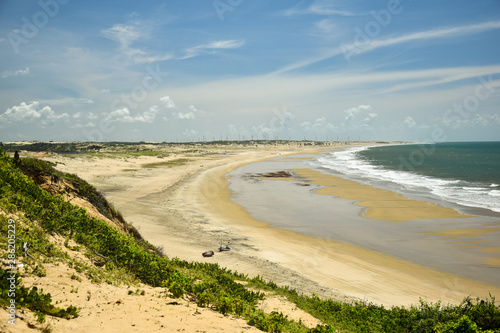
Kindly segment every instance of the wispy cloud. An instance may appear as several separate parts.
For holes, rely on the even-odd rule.
[[[94,104],[94,101],[90,99],[84,98],[79,98],[67,97],[69,98],[51,99],[42,99],[38,101],[41,103],[52,105],[62,105],[73,106],[73,107],[85,105]]]
[[[438,29],[414,33],[402,36],[380,40],[375,40],[368,43],[367,47],[362,50],[362,53],[367,52],[382,47],[419,40],[427,40],[439,38],[456,37],[479,33],[500,28],[500,21],[492,21],[473,25],[455,27]]]
[[[500,28],[500,21],[491,21],[472,25],[436,29],[418,32],[390,38],[369,40],[363,43],[353,42],[340,45],[316,57],[314,57],[283,67],[274,73],[281,73],[299,69],[330,58],[345,54],[357,55],[375,50],[381,48],[421,40],[430,40],[444,38],[454,38],[494,30]]]
[[[338,25],[334,22],[334,20],[330,18],[326,18],[321,20],[314,23],[314,26],[309,33],[309,35],[313,36],[322,37],[328,36],[326,37],[336,37],[337,35],[338,34],[334,32],[339,29]]]
[[[184,56],[179,59],[186,59],[195,57],[202,54],[209,53],[214,53],[218,50],[225,49],[234,49],[239,48],[245,44],[245,41],[241,39],[235,40],[225,40],[215,41],[205,44],[203,44],[187,49]]]
[[[300,3],[284,11],[283,14],[285,16],[293,16],[310,15],[333,16],[355,16],[362,15],[362,13],[357,13],[349,10],[341,9],[333,5],[329,2],[323,1],[317,1],[309,6],[304,6]]]
[[[27,67],[24,68],[26,69],[21,69],[13,71],[4,71],[1,75],[2,78],[5,78],[13,76],[25,76],[29,74],[30,74],[30,69]]]
[[[162,55],[149,56],[145,53],[141,53],[133,57],[135,63],[152,63],[156,62],[165,61],[173,58],[173,54],[169,53]]]
[[[157,55],[152,55],[141,49],[131,46],[138,40],[149,38],[151,29],[149,25],[139,21],[135,21],[125,24],[114,24],[111,28],[103,30],[102,34],[107,38],[118,42],[120,46],[119,49],[123,53],[135,63],[150,63],[168,60],[174,56],[170,53]]]
[[[138,24],[136,23],[131,23],[129,24],[114,24],[111,28],[103,30],[102,32],[105,37],[114,40],[120,44],[120,47],[123,51],[130,52],[132,43],[137,40],[148,36],[149,32]]]

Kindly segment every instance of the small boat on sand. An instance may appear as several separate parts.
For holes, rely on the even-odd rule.
[[[227,246],[222,247],[224,246],[220,246],[219,248],[219,252],[225,251],[229,251],[232,249],[228,246],[230,245],[225,245]]]
[[[214,255],[214,251],[208,250],[210,251],[206,251],[202,253],[202,256],[205,257],[212,257]]]
[[[228,251],[232,250],[231,249],[229,246],[229,243],[225,246],[222,245],[223,243],[222,237],[221,236],[220,243],[219,252]]]

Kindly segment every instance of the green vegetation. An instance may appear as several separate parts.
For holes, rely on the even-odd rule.
[[[39,292],[36,286],[29,288],[19,285],[22,281],[19,273],[12,274],[0,267],[0,294],[1,292],[0,305],[8,307],[10,304],[11,295],[15,295],[15,304],[16,308],[21,308],[25,307],[35,312],[35,314],[39,320],[43,320],[40,318],[45,318],[45,314],[57,317],[66,318],[73,318],[78,316],[79,309],[71,305],[64,309],[53,306],[50,294],[44,294],[42,289]],[[10,290],[10,281],[7,279],[13,277],[16,285],[14,291]]]
[[[14,165],[13,161],[0,148],[0,207],[3,211],[20,215],[16,228],[17,237],[32,244],[33,262],[33,274],[44,274],[43,263],[65,261],[79,273],[84,274],[96,283],[115,283],[120,280],[130,285],[137,281],[166,288],[172,297],[188,297],[201,307],[209,307],[223,314],[233,314],[245,318],[249,324],[269,332],[500,332],[500,307],[496,305],[494,297],[484,300],[466,298],[460,305],[454,306],[421,302],[417,306],[387,308],[365,302],[345,303],[322,299],[316,295],[310,296],[303,295],[288,287],[281,287],[260,277],[250,278],[246,275],[220,267],[216,264],[193,262],[163,256],[152,245],[133,234],[120,232],[99,219],[89,216],[85,210],[65,201],[62,195],[53,195],[43,189]],[[322,321],[325,325],[310,329],[279,312],[266,313],[258,309],[258,301],[265,298],[263,291],[284,296],[299,307]],[[60,173],[44,162],[22,159],[20,168],[29,175],[46,173],[60,178],[75,181],[77,190],[91,200],[101,210],[109,215],[112,209],[101,194],[78,177]],[[40,314],[36,317],[43,322],[45,314],[64,317],[74,317],[79,313],[77,308],[58,309],[51,304],[50,295],[46,295],[33,288],[18,286],[19,294],[25,295],[23,305]],[[65,250],[50,243],[48,235],[60,235],[66,239],[65,246],[69,250],[82,251],[96,264],[88,265],[70,258]],[[6,286],[5,270],[0,270],[3,301]],[[7,229],[7,219],[0,215],[0,226],[3,236]],[[21,246],[17,246],[16,257],[22,257]],[[77,284],[79,277],[75,273],[72,278]],[[129,293],[135,295],[142,293],[137,289]],[[77,242],[78,246],[70,246],[69,242]],[[1,243],[5,246],[6,242],[2,237]]]
[[[117,222],[128,233],[133,235],[140,241],[144,241],[136,229],[125,221],[123,217],[104,197],[97,189],[76,175],[61,172],[55,169],[53,163],[47,162],[37,159],[27,157],[29,158],[23,158],[19,166],[20,170],[25,174],[34,179],[39,179],[39,176],[49,176],[53,182],[58,182],[62,180],[66,180],[74,186],[77,195],[87,200],[103,215],[109,219]]]
[[[188,161],[189,163],[189,159],[181,158],[177,159],[167,161],[159,162],[145,164],[141,167],[146,168],[167,167],[180,166],[185,165]]]

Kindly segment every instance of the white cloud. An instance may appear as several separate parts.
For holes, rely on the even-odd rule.
[[[131,115],[131,114],[128,108],[124,108],[115,110],[108,114],[106,118],[107,120],[128,123],[140,122],[147,123],[152,123],[155,119],[158,112],[158,106],[154,105],[147,110],[143,113],[135,116]]]
[[[25,76],[29,74],[30,74],[30,69],[27,67],[24,68],[26,69],[21,69],[13,71],[4,71],[1,75],[2,78],[5,78],[15,76]]]
[[[260,124],[260,125],[252,127],[252,130],[257,136],[256,140],[257,139],[274,139],[275,131],[276,130],[264,124]]]
[[[199,110],[193,105],[189,105],[188,107],[189,111],[183,112],[174,112],[171,114],[175,115],[173,116],[179,119],[186,119],[188,120],[195,119],[198,115],[203,113],[203,111]]]
[[[130,115],[130,110],[129,112],[128,108],[121,108],[123,109],[118,109],[111,112],[107,117],[108,120],[110,120],[122,122],[133,122],[133,118]]]
[[[412,117],[408,116],[409,117],[406,117],[404,121],[404,125],[408,128],[415,128],[416,126],[416,122]]]
[[[500,124],[500,116],[497,114],[482,114],[476,113],[474,116],[469,119],[466,119],[462,120],[460,128],[461,127],[467,127],[479,125],[480,126],[485,127],[493,125],[497,125]]]
[[[370,112],[365,116],[361,115],[366,111],[372,110],[372,107],[369,105],[358,105],[360,106],[350,108],[344,111],[345,115],[342,125],[345,129],[352,129],[369,128],[373,119],[377,117],[377,113]]]
[[[346,110],[344,110],[344,113],[346,113],[345,120],[348,120],[356,117],[356,113],[357,114],[364,110],[370,110],[373,108],[369,105],[358,105],[360,106],[350,108]],[[376,117],[376,114],[375,115]]]
[[[0,123],[8,124],[20,122],[24,123],[28,123],[39,122],[41,125],[46,126],[56,121],[68,118],[70,116],[66,113],[59,114],[53,111],[51,107],[49,106],[40,107],[40,102],[34,101],[30,104],[21,101],[20,105],[9,108],[0,116]]]
[[[178,119],[194,119],[195,117],[195,116],[194,112],[180,112],[175,114]]]
[[[373,118],[377,117],[377,114],[375,113],[369,113],[367,117],[365,119],[364,117],[364,122],[367,123],[369,123]]]
[[[200,45],[190,48],[185,51],[185,55],[181,59],[186,59],[190,58],[195,57],[201,54],[214,53],[218,50],[225,49],[234,49],[239,48],[245,44],[245,40],[239,39],[237,40],[226,40],[216,41],[205,44]]]
[[[316,119],[316,120],[312,123],[308,121],[301,123],[301,127],[303,131],[314,132],[319,132],[319,133],[331,131],[336,131],[337,127],[331,123],[327,121],[325,117],[324,117]]]
[[[167,108],[174,108],[176,107],[174,102],[171,97],[167,96],[164,96],[160,98],[162,105],[163,106]]]
[[[141,121],[149,123],[155,122],[154,121],[159,110],[158,111],[158,106],[154,105],[148,109],[148,110],[143,113],[141,117]]]

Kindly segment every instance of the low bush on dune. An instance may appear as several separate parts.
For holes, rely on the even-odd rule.
[[[85,250],[87,256],[104,262],[101,271],[121,271],[148,285],[166,288],[172,297],[187,297],[201,307],[209,307],[223,314],[232,314],[246,318],[249,324],[268,332],[334,332],[338,331],[357,332],[500,332],[500,307],[496,305],[494,298],[484,300],[467,298],[459,305],[430,304],[422,301],[417,306],[387,308],[362,302],[346,303],[322,299],[316,295],[310,296],[303,295],[288,287],[283,288],[258,276],[251,279],[246,275],[220,267],[216,264],[189,262],[160,255],[151,244],[130,234],[120,232],[103,221],[90,216],[85,210],[65,201],[62,195],[54,195],[44,190],[30,178],[21,172],[12,160],[0,149],[0,207],[3,211],[21,216],[37,232],[24,232],[23,237],[30,241],[34,251],[46,252],[48,244],[47,235],[56,234],[80,244]],[[264,298],[264,290],[285,296],[299,307],[322,321],[325,325],[310,329],[279,312],[266,313],[258,309],[258,301]],[[77,316],[77,308],[61,309],[51,306],[50,295],[46,295],[36,289],[29,289],[19,286],[19,292],[26,294],[24,306],[31,308],[37,304],[43,305],[33,310],[48,315]],[[29,161],[30,167],[62,177],[76,177],[63,174],[42,163]],[[78,178],[82,188],[91,191],[103,210],[110,206],[101,195],[82,180]],[[16,255],[22,257],[22,248],[18,247]],[[4,232],[6,219],[0,220]],[[3,296],[5,286],[1,283]],[[247,285],[243,285],[240,281],[246,281]]]

